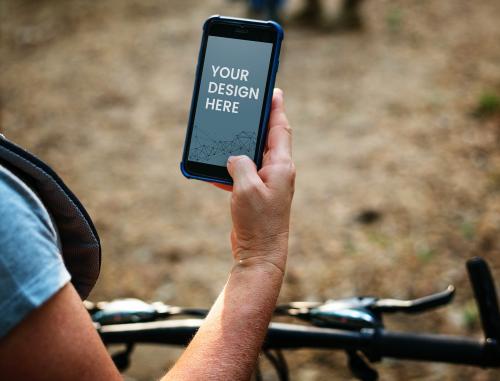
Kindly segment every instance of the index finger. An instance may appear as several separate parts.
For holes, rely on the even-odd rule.
[[[273,156],[288,158],[291,158],[292,150],[292,131],[290,127],[285,113],[283,95],[283,91],[275,87],[272,102],[271,114],[269,121],[269,128],[267,142],[267,149],[271,151]]]

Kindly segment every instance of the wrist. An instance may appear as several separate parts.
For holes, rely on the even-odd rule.
[[[271,248],[267,246],[265,250],[252,248],[253,249],[244,249],[240,247],[235,249],[233,253],[234,254],[235,262],[232,270],[233,274],[242,271],[247,272],[258,272],[275,273],[283,277],[285,271],[288,248],[288,241],[287,240]]]
[[[280,254],[281,253],[286,253],[288,245],[288,240],[289,234],[288,230],[284,230],[278,233],[266,234],[258,233],[260,234],[244,234],[238,233],[233,229],[231,238],[232,242],[232,249],[234,257],[238,259],[244,259],[253,256],[259,256],[268,253]]]

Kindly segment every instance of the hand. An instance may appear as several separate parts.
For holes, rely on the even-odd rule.
[[[227,167],[234,183],[233,187],[214,184],[220,188],[232,191],[231,206],[233,225],[231,237],[233,255],[240,265],[248,265],[266,263],[271,263],[284,272],[286,260],[288,241],[290,210],[294,190],[295,174],[295,167],[291,156],[292,134],[284,109],[283,92],[279,89],[274,89],[267,141],[262,167],[258,172],[255,163],[247,156],[235,156],[228,159]]]

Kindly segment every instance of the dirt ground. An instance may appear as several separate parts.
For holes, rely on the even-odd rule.
[[[500,117],[496,114],[480,118],[473,115],[484,92],[500,95],[500,3],[496,0],[471,1],[373,0],[363,3],[364,30],[342,34],[288,23],[277,84],[284,89],[289,118],[294,128],[294,156],[298,174],[293,210],[289,263],[280,301],[318,300],[362,294],[409,298],[441,290],[451,283],[459,289],[451,306],[418,316],[395,315],[386,321],[391,329],[438,332],[478,336],[481,330],[464,266],[466,258],[479,254],[488,259],[500,284]],[[0,132],[50,162],[83,201],[96,223],[104,249],[102,274],[90,298],[96,301],[128,296],[186,306],[208,307],[222,287],[231,265],[229,195],[209,185],[184,179],[179,170],[202,22],[210,14],[245,16],[243,2],[178,0],[164,1],[11,1],[0,1]],[[387,361],[377,364],[382,380],[500,380],[500,373],[467,367]],[[350,380],[343,354],[303,350],[287,353],[293,381]],[[127,380],[150,380],[164,372],[175,360],[181,349],[146,346],[136,350]],[[334,14],[336,2],[325,1],[327,19]],[[301,5],[299,0],[290,3],[290,14]],[[365,224],[367,214],[376,221]],[[266,379],[275,379],[267,370]]]

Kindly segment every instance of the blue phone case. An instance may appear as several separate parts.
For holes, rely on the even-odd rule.
[[[267,138],[267,134],[272,98],[276,76],[278,70],[281,45],[284,36],[284,32],[281,26],[277,23],[273,21],[265,21],[227,17],[215,15],[208,18],[203,25],[203,31],[202,42],[207,32],[209,24],[214,21],[220,20],[237,23],[241,22],[250,23],[271,25],[277,32],[278,36],[274,58],[272,63],[270,80],[265,107],[263,123],[258,129],[262,129],[262,137],[259,142],[257,162],[255,163],[260,170],[262,163],[262,155]],[[187,137],[189,133],[189,127],[186,133],[186,137],[184,146],[183,159],[180,164],[181,173],[187,178],[230,185],[234,182],[221,179],[194,175],[187,172],[185,168],[184,161],[187,151]],[[191,104],[189,122],[188,126],[192,126],[193,116],[192,109],[196,107],[195,102],[194,95],[196,91],[196,85],[199,81],[201,76],[202,68],[199,64],[202,53],[201,44],[198,59],[198,66],[197,66],[192,100]]]

